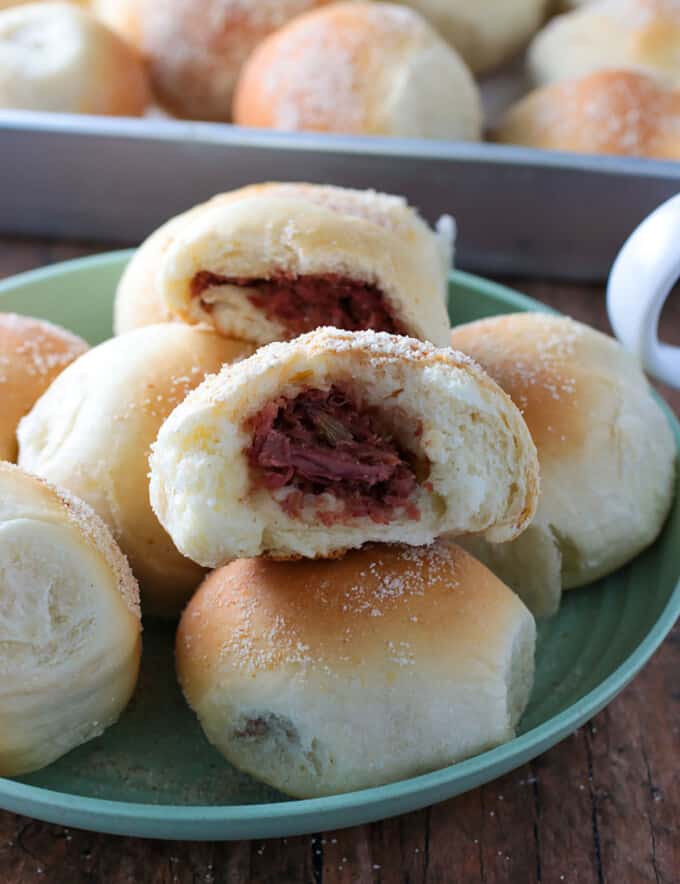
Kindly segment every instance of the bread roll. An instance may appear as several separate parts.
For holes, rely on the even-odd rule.
[[[524,529],[533,516],[538,490],[536,454],[525,424],[508,397],[468,359],[455,352],[384,333],[322,329],[285,344],[273,344],[206,381],[175,410],[161,428],[151,456],[151,505],[183,554],[204,566],[216,567],[233,558],[270,554],[277,558],[331,556],[370,541],[427,544],[441,533],[479,531],[494,543],[511,539]]]
[[[101,733],[117,720],[133,692],[138,673],[141,649],[138,588],[129,567],[106,527],[90,508],[78,500],[9,464],[0,463],[0,694],[0,776],[14,776],[37,770]]]
[[[531,525],[518,541],[493,547],[481,541],[463,543],[523,596],[530,608],[539,616],[556,611],[561,591],[592,582],[623,565],[656,539],[668,512],[673,495],[675,446],[669,425],[635,360],[613,339],[571,319],[541,314],[523,313],[492,318],[456,327],[451,335],[452,345],[469,354],[499,383],[521,409],[538,450],[541,473],[541,492],[536,515]]]
[[[261,43],[246,62],[238,82],[234,100],[234,121],[239,125],[290,131],[310,130],[336,133],[462,140],[475,140],[481,138],[482,114],[478,90],[464,62],[421,16],[409,9],[386,3],[337,3],[299,17]]]
[[[204,322],[223,334],[259,344],[289,338],[323,325],[396,331],[447,345],[450,325],[445,304],[452,250],[453,222],[448,217],[440,220],[436,234],[401,197],[320,185],[272,183],[252,186],[218,196],[172,220],[155,232],[137,251],[120,282],[115,305],[115,328],[119,332],[173,316],[191,323]]]
[[[398,0],[397,0],[395,1],[419,11],[459,53],[472,71],[477,74],[484,73],[506,62],[521,48],[538,29],[545,18],[548,0]]]
[[[19,427],[20,465],[72,491],[91,505],[111,528],[140,582],[145,615],[176,616],[204,574],[200,568],[180,555],[154,516],[148,498],[148,450],[164,419],[192,388],[198,385],[208,373],[218,371],[222,364],[251,353],[249,346],[223,338],[210,331],[177,324],[153,326],[113,339],[94,348],[65,371],[37,403]]]
[[[565,79],[578,78],[599,70],[618,68],[633,68],[642,69],[668,80],[670,84],[680,88],[680,4],[675,0],[599,0],[550,21],[534,39],[528,53],[529,71],[535,83],[539,85]]]
[[[680,160],[680,89],[673,90],[644,73],[630,70],[597,71],[575,80],[550,84],[534,91],[510,108],[501,121],[495,136],[499,141],[533,147],[593,154],[625,155]]]
[[[27,413],[53,380],[62,370],[87,349],[86,342],[70,332],[48,322],[30,317],[7,313],[0,313],[0,460],[15,462],[17,454],[16,430],[19,420]]]
[[[532,687],[535,628],[531,615],[518,598],[478,562],[453,545],[442,541],[423,548],[379,546],[352,552],[341,560],[285,563],[262,559],[237,561],[211,574],[185,610],[177,634],[176,659],[180,683],[209,740],[237,767],[287,793],[302,798],[352,791],[426,773],[511,739]]]
[[[149,91],[144,67],[134,50],[87,12],[70,3],[51,2],[25,5],[0,12],[0,107],[41,111],[132,116],[142,116],[149,102]]]
[[[103,19],[141,49],[147,58],[154,90],[165,107],[177,115],[194,119],[229,121],[231,116],[232,95],[240,69],[247,57],[261,40],[298,14],[324,4],[329,0],[202,0],[197,5],[196,0],[95,0],[95,8]]]

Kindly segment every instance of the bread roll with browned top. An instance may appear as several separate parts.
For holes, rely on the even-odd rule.
[[[141,116],[150,103],[150,93],[145,69],[136,51],[86,11],[66,2],[45,2],[23,5],[0,12],[0,108],[102,115]]]
[[[151,505],[180,551],[202,565],[216,567],[233,558],[270,554],[278,558],[332,556],[370,541],[427,544],[443,532],[481,532],[494,543],[514,538],[528,525],[535,510],[538,488],[536,452],[521,414],[497,385],[464,355],[404,337],[367,331],[355,333],[328,328],[258,350],[253,356],[208,379],[171,414],[159,431],[151,458]]]
[[[338,3],[300,16],[262,42],[248,59],[239,78],[234,99],[234,121],[239,125],[290,131],[308,131],[461,140],[475,140],[481,137],[482,113],[477,86],[461,58],[417,12],[391,3]]]
[[[79,745],[99,735],[119,718],[135,687],[141,654],[141,633],[138,588],[129,567],[107,528],[91,509],[82,502],[9,464],[0,463],[0,740],[0,776],[15,776],[39,769]]]
[[[520,50],[537,30],[545,17],[549,4],[548,0],[395,0],[414,9],[427,18],[442,36],[459,52],[466,63],[475,74],[482,74],[504,63]]]
[[[17,455],[16,429],[20,419],[27,414],[55,377],[88,348],[86,342],[72,333],[46,321],[11,313],[0,313],[0,460],[15,462]]]
[[[532,79],[539,85],[561,80],[581,77],[596,71],[619,68],[641,69],[661,77],[672,85],[680,88],[680,4],[675,0],[598,0],[566,14],[552,19],[534,39],[528,50],[528,66]]]
[[[305,798],[352,791],[422,774],[470,756],[511,739],[532,689],[535,631],[533,619],[519,598],[462,549],[440,540],[430,547],[371,547],[352,552],[341,560],[285,563],[262,559],[237,561],[211,574],[186,608],[177,634],[176,657],[179,681],[209,740],[237,767],[293,796]]]
[[[20,465],[68,489],[90,504],[109,526],[129,560],[141,585],[144,614],[168,617],[176,616],[203,576],[204,571],[179,553],[151,510],[148,493],[148,450],[165,418],[208,373],[216,372],[226,363],[251,354],[252,347],[222,337],[209,330],[173,323],[148,327],[108,341],[90,350],[58,378],[19,425]]]
[[[312,184],[271,183],[255,185],[221,195],[167,222],[142,245],[133,257],[119,285],[115,307],[116,332],[175,317],[187,322],[208,324],[221,333],[257,344],[291,338],[325,324],[354,330],[369,328],[406,334],[446,345],[450,327],[446,307],[448,276],[452,258],[454,223],[448,216],[439,220],[436,233],[401,196]]]
[[[537,615],[552,614],[558,607],[561,591],[592,582],[623,565],[656,539],[667,514],[673,497],[675,446],[671,429],[635,360],[613,339],[569,318],[541,314],[523,313],[482,320],[453,329],[452,345],[469,354],[495,379],[521,409],[538,451],[541,473],[541,493],[535,518],[523,535],[510,543],[492,546],[480,539],[463,543],[520,594]]]
[[[551,84],[534,91],[511,107],[503,117],[495,134],[496,139],[502,142],[546,149],[573,151],[581,153],[636,156],[680,160],[680,89],[675,89],[640,71],[626,70],[608,70],[592,73],[581,78]]]

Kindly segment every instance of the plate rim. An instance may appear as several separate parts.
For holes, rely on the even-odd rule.
[[[210,838],[255,838],[261,834],[230,833],[228,829],[252,823],[249,831],[255,831],[259,822],[263,831],[274,825],[277,834],[300,834],[318,831],[318,823],[326,817],[336,817],[349,810],[358,812],[361,817],[347,826],[406,812],[394,804],[419,795],[424,799],[420,804],[411,803],[408,808],[415,809],[446,797],[445,791],[433,798],[433,793],[484,771],[490,772],[487,782],[516,766],[544,752],[595,715],[637,675],[672,629],[680,613],[680,582],[680,577],[659,616],[638,645],[613,672],[575,703],[528,731],[502,745],[465,760],[425,774],[376,787],[325,797],[243,805],[175,805],[119,801],[67,793],[0,777],[0,801],[7,809],[68,825],[104,832],[172,838],[201,838],[200,827],[212,824]],[[128,260],[134,249],[107,252],[60,262],[17,274],[0,281],[0,298],[19,287],[81,270],[91,270],[102,265],[114,266]],[[553,309],[515,290],[477,275],[457,270],[452,272],[450,279],[489,295],[499,297],[521,310],[559,313]],[[674,433],[676,449],[680,453],[680,423],[663,399],[657,396]],[[392,802],[396,809],[386,812],[379,808]],[[216,826],[224,827],[225,831],[215,836]]]

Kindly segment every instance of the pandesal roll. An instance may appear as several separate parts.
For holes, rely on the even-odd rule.
[[[150,101],[150,91],[144,66],[136,51],[85,10],[66,2],[41,2],[23,5],[0,12],[0,107],[40,111],[131,116],[140,116],[145,112]]]
[[[324,4],[329,0],[203,0],[199,5],[193,0],[95,0],[95,8],[106,21],[142,50],[147,60],[154,91],[164,106],[173,113],[186,118],[228,122],[231,118],[232,96],[241,67],[256,45],[271,33],[299,14]]]
[[[538,492],[536,452],[522,417],[509,398],[471,360],[452,351],[387,333],[342,331],[326,328],[300,337],[291,342],[271,344],[202,383],[165,421],[152,448],[150,490],[153,509],[181,552],[204,566],[216,567],[233,558],[269,554],[277,558],[334,556],[370,541],[427,544],[443,532],[481,532],[493,543],[515,538],[532,519]]]
[[[101,733],[118,719],[136,685],[141,649],[141,633],[138,588],[127,563],[104,524],[86,504],[7,463],[0,463],[0,728],[0,776],[15,776],[39,769]]]
[[[524,313],[495,317],[459,326],[452,331],[451,344],[472,356],[511,397],[523,414],[537,448],[541,472],[541,493],[535,518],[521,538],[493,547],[482,539],[461,541],[519,593],[536,614],[551,614],[557,609],[562,588],[568,589],[590,583],[628,562],[658,536],[671,504],[674,481],[675,446],[671,429],[635,359],[611,338],[569,318],[541,314]]]
[[[547,0],[448,0],[395,0],[416,10],[426,17],[441,35],[459,52],[466,63],[475,74],[481,74],[497,67],[507,61],[521,49],[542,24],[549,4]]]
[[[140,584],[145,615],[176,616],[203,576],[202,568],[182,557],[154,515],[148,497],[148,450],[166,416],[209,373],[218,371],[223,364],[250,354],[250,346],[224,338],[211,331],[176,323],[148,327],[108,341],[90,350],[56,380],[19,426],[20,465],[73,492],[90,504],[108,525],[127,557]]]
[[[340,2],[301,15],[260,43],[243,67],[234,95],[234,122],[239,125],[288,131],[316,131],[360,135],[409,137],[455,140],[477,140],[481,139],[482,115],[479,91],[469,71],[457,52],[416,11],[390,3]]]
[[[87,343],[71,332],[43,320],[11,313],[0,313],[0,460],[15,462],[17,455],[16,429],[19,421],[31,408],[57,375],[88,348]]]
[[[139,248],[123,276],[116,296],[115,325],[118,332],[152,321],[163,321],[172,316],[190,323],[203,323],[226,335],[259,344],[291,338],[325,324],[355,330],[367,328],[405,334],[446,345],[450,326],[446,308],[447,278],[452,256],[454,228],[452,219],[442,217],[435,232],[402,197],[322,185],[267,183],[223,194],[169,221]]]
[[[680,6],[676,0],[598,0],[552,20],[538,33],[530,45],[527,57],[530,76],[537,85],[581,77],[596,71],[625,68],[643,70],[660,77],[671,85],[680,86]]]
[[[641,71],[625,69],[598,71],[580,78],[552,83],[534,91],[509,108],[494,135],[498,141],[546,149],[574,151],[584,153],[652,157],[664,159],[680,159],[680,88],[674,88]]]
[[[352,791],[426,773],[510,740],[533,687],[534,620],[519,598],[462,549],[441,540],[429,547],[377,546],[354,551],[338,561],[275,562],[265,559],[240,560],[211,573],[184,611],[177,635],[176,656],[179,681],[209,740],[237,767],[291,795],[304,798]]]

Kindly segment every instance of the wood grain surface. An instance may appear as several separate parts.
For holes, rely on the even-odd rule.
[[[221,884],[225,882],[305,882],[329,884],[372,882],[521,884],[575,882],[602,884],[678,884],[680,876],[680,627],[676,629],[634,682],[596,718],[539,759],[482,788],[420,812],[379,823],[310,837],[235,843],[180,843],[104,836],[42,823],[0,811],[0,883],[104,884]],[[608,332],[602,287],[520,280],[501,280],[579,319]],[[105,250],[99,246],[0,239],[0,277],[67,258]],[[674,293],[663,314],[661,338],[680,345],[680,292]],[[680,392],[658,387],[679,414]]]

